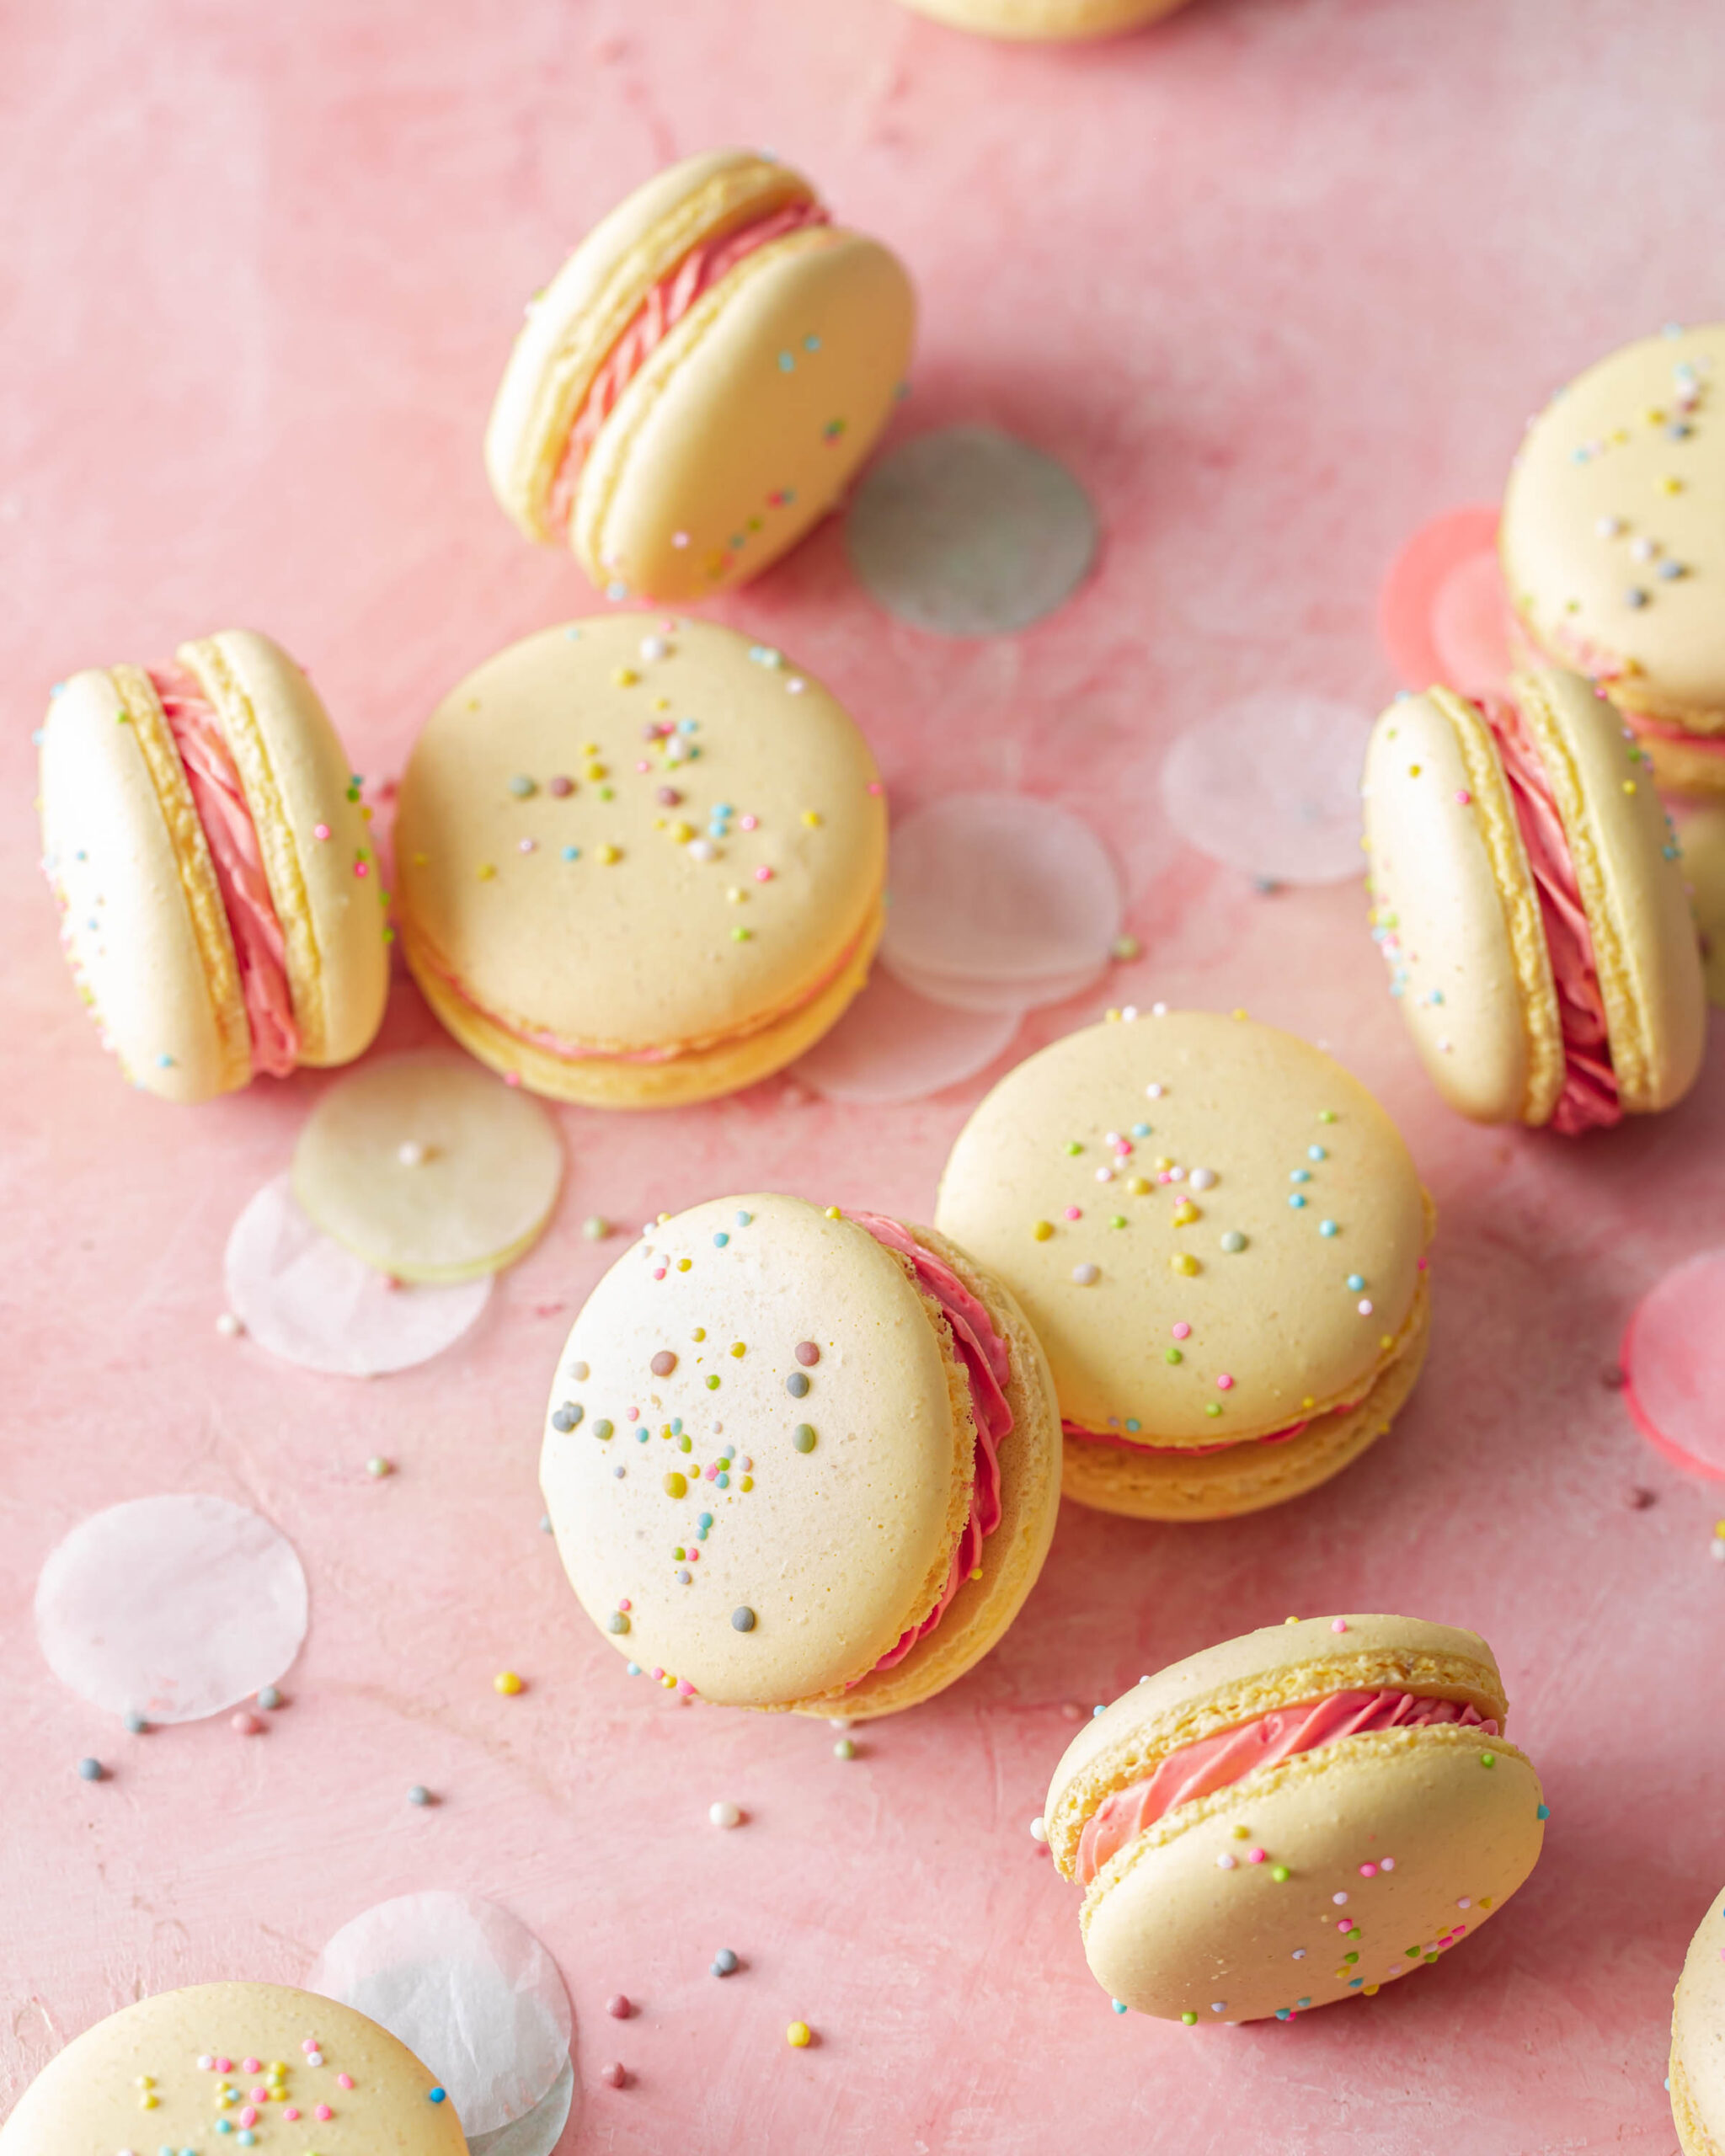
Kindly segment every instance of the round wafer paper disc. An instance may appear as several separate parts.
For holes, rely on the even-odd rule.
[[[1725,1247],[1698,1253],[1664,1276],[1637,1307],[1626,1333],[1621,1356],[1627,1405],[1643,1436],[1680,1465],[1716,1478],[1725,1478]]]
[[[372,1059],[325,1090],[302,1131],[293,1163],[294,1193],[314,1225],[374,1267],[403,1280],[458,1282],[496,1271],[522,1255],[538,1237],[555,1206],[563,1174],[563,1150],[555,1121],[537,1101],[461,1055],[436,1050]]]
[[[319,1231],[305,1215],[285,1174],[260,1189],[236,1221],[226,1247],[223,1278],[229,1306],[259,1346],[283,1360],[326,1374],[355,1377],[381,1376],[422,1364],[451,1347],[475,1324],[491,1295],[492,1274],[449,1285],[398,1284]]]
[[[307,1988],[364,2012],[407,2045],[446,2087],[470,2140],[525,2120],[550,2093],[567,2063],[573,2024],[569,1997],[553,1960],[536,1935],[508,1911],[476,1897],[432,1889],[378,1903],[350,1921],[324,1945]]]
[[[965,424],[922,435],[890,451],[875,463],[858,488],[846,521],[846,543],[854,568],[871,595],[888,611],[916,627],[951,637],[975,638],[1021,631],[1062,605],[1087,574],[1097,549],[1097,523],[1089,498],[1065,466],[1000,430]]]
[[[889,1105],[921,1099],[975,1075],[1001,1054],[1018,1029],[1019,1009],[972,1012],[928,1001],[879,966],[836,1027],[793,1067],[793,1076],[827,1099],[860,1105]]]
[[[523,2117],[492,2132],[468,2137],[469,2156],[552,2156],[568,2121],[575,2090],[573,2063],[566,2057],[559,2073],[545,2096]]]
[[[1248,875],[1278,883],[1319,885],[1364,873],[1359,783],[1372,722],[1354,707],[1316,694],[1263,691],[1226,707],[1176,740],[1162,767],[1162,794],[1167,815],[1182,837],[1208,856]]]
[[[893,830],[889,867],[889,907],[880,961],[920,995],[968,1010],[1003,1011],[1060,1000],[1102,975],[1124,915],[1119,873],[1101,840],[1081,819],[1055,803],[1009,792],[948,795],[908,814]]]
[[[1498,513],[1495,506],[1471,506],[1447,513],[1421,528],[1401,551],[1385,580],[1379,600],[1380,633],[1386,654],[1403,686],[1418,692],[1440,683],[1471,696],[1500,689],[1512,666],[1508,611],[1497,551]]]
[[[299,1652],[307,1626],[308,1599],[305,1574],[294,1548],[270,1522],[249,1509],[211,1494],[174,1494],[131,1500],[93,1514],[79,1524],[50,1554],[39,1578],[34,1611],[39,1643],[54,1673],[83,1698],[116,1716],[136,1711],[160,1724],[196,1720],[232,1706],[284,1675]]]

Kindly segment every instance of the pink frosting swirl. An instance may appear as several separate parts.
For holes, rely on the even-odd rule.
[[[1497,1721],[1482,1716],[1471,1704],[1384,1690],[1343,1691],[1267,1714],[1168,1753],[1149,1778],[1109,1795],[1087,1822],[1080,1838],[1075,1877],[1085,1886],[1119,1849],[1175,1808],[1238,1782],[1247,1775],[1343,1738],[1386,1730],[1451,1724],[1477,1730],[1487,1737],[1498,1735]]]
[[[195,677],[183,669],[167,668],[149,673],[181,760],[210,851],[237,958],[250,1037],[253,1071],[285,1077],[296,1066],[301,1043],[286,969],[285,938],[264,868],[257,831],[232,757],[214,710]]]

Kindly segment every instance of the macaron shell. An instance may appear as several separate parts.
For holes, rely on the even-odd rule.
[[[593,376],[651,291],[700,243],[723,236],[793,202],[812,200],[814,191],[798,173],[755,152],[731,149],[698,153],[654,176],[595,226],[545,290],[531,302],[497,395],[486,436],[485,457],[494,494],[526,536],[558,544],[565,537],[546,523],[545,507],[569,435]]]
[[[695,1099],[790,1059],[837,1017],[860,982],[878,926],[885,861],[885,807],[868,746],[835,697],[734,632],[708,623],[617,615],[539,633],[489,659],[446,697],[419,736],[403,782],[396,831],[398,915],[408,960],[461,1039],[536,1089],[601,1103]],[[647,742],[643,733],[671,723],[693,729]],[[717,1059],[702,1073],[676,1066],[711,1051]],[[470,1022],[450,1012],[458,995],[474,1007]],[[581,1054],[520,1037],[542,1033]]]
[[[62,934],[75,979],[129,1081],[163,1098],[190,1103],[244,1086],[251,1075],[249,1036],[233,949],[213,867],[181,766],[148,678],[135,668],[86,670],[67,679],[51,700],[40,749],[40,804],[45,865],[63,911]]]
[[[1508,1707],[1494,1656],[1480,1635],[1458,1628],[1388,1614],[1311,1618],[1263,1628],[1199,1652],[1149,1677],[1084,1726],[1071,1742],[1055,1771],[1045,1807],[1049,1847],[1060,1871],[1071,1877],[1083,1825],[1107,1795],[1144,1778],[1165,1753],[1286,1705],[1345,1689],[1401,1689],[1472,1703],[1482,1715],[1503,1723]]]
[[[954,27],[997,38],[1023,40],[1066,40],[1107,37],[1143,25],[1176,11],[1186,0],[905,0],[914,10]]]
[[[825,989],[796,1010],[728,1043],[655,1061],[595,1059],[570,1061],[521,1040],[464,1001],[406,945],[407,961],[430,1006],[452,1037],[478,1059],[543,1096],[609,1109],[651,1108],[688,1105],[739,1091],[790,1065],[830,1031],[864,985],[884,926],[884,905],[879,903],[850,958]]]
[[[983,1542],[979,1577],[964,1582],[936,1629],[891,1670],[873,1672],[847,1690],[798,1710],[810,1713],[840,1713],[854,1721],[873,1718],[923,1702],[968,1672],[993,1648],[1012,1625],[1039,1574],[1054,1534],[1060,1496],[1059,1415],[1051,1374],[1034,1332],[1008,1290],[978,1267],[958,1246],[927,1227],[912,1226],[915,1239],[945,1262],[986,1308],[995,1328],[1008,1342],[1011,1375],[1005,1389],[1014,1425],[1001,1445],[1001,1515],[999,1525]]]
[[[569,542],[593,582],[675,604],[713,595],[759,573],[833,507],[887,420],[909,364],[915,322],[915,296],[903,265],[879,242],[840,229],[820,227],[793,233],[747,257],[699,301],[629,383],[601,431],[579,482]]]
[[[281,1986],[222,1982],[146,1998],[76,2037],[37,2078],[0,2131],[3,2156],[84,2156],[84,2152],[217,2146],[216,2121],[232,2125],[259,2078],[243,2070],[243,2059],[255,2058],[267,2079],[279,2062],[287,2101],[257,2105],[268,2121],[267,2143],[282,2152],[317,2149],[322,2156],[466,2156],[467,2146],[451,2101],[430,2100],[436,2079],[404,2046],[370,2019],[328,1999]],[[226,2074],[198,2065],[199,2057],[226,2057],[232,2070]],[[217,2098],[223,2085],[239,2091],[239,2101],[224,2106]],[[290,2104],[303,2115],[296,2123],[285,2116]],[[319,2063],[313,2065],[306,2047],[313,2039]]]
[[[1691,1940],[1674,1992],[1670,2053],[1670,2096],[1674,2117],[1685,2156],[1716,2156],[1725,2142],[1725,1892],[1712,1902]]]
[[[1499,541],[1510,599],[1547,656],[1600,680],[1620,707],[1711,735],[1725,730],[1725,327],[1717,323],[1635,342],[1599,360],[1561,390],[1528,427],[1507,485]],[[1696,369],[1694,408],[1681,410],[1679,367]],[[1677,563],[1683,574],[1668,579],[1658,574],[1662,563]],[[1657,550],[1642,561],[1631,550],[1638,541]]]
[[[1561,1021],[1535,882],[1490,729],[1476,707],[1450,690],[1439,688],[1397,700],[1380,716],[1368,749],[1363,790],[1375,935],[1379,937],[1404,1021],[1430,1076],[1448,1104],[1479,1123],[1547,1122],[1561,1093],[1564,1071]]]
[[[1680,827],[1683,868],[1693,900],[1703,953],[1703,972],[1709,1002],[1715,1008],[1725,1008],[1725,804],[1712,805],[1685,817]]]
[[[1674,836],[1642,754],[1614,708],[1573,671],[1551,670],[1514,677],[1510,690],[1535,739],[1558,805],[1589,926],[1615,1072],[1623,1107],[1628,1113],[1653,1113],[1671,1106],[1696,1082],[1705,1048],[1706,1004],[1697,935]]]
[[[974,1450],[959,1367],[903,1264],[857,1225],[792,1198],[759,1193],[710,1202],[656,1226],[603,1278],[578,1317],[563,1350],[548,1408],[541,1476],[560,1553],[581,1604],[622,1655],[724,1704],[782,1708],[820,1698],[861,1677],[935,1604],[969,1503]],[[707,1474],[727,1442],[751,1462],[722,1490]],[[580,1418],[564,1432],[552,1419],[568,1405]],[[793,1442],[799,1425],[815,1433],[807,1452]],[[732,1625],[738,1609],[754,1614],[746,1630]],[[819,1349],[813,1365],[797,1356],[803,1342]],[[675,1367],[655,1374],[654,1358],[670,1354]],[[692,1442],[681,1451],[673,1421]]]
[[[1307,1043],[1248,1020],[1188,1011],[1097,1025],[1056,1042],[1010,1072],[976,1109],[950,1155],[937,1195],[937,1225],[1012,1289],[1044,1342],[1067,1421],[1166,1444],[1210,1445],[1261,1435],[1359,1399],[1413,1309],[1426,1232],[1425,1204],[1414,1166],[1394,1124],[1357,1080]],[[1157,1183],[1159,1158],[1180,1166],[1184,1183]],[[1230,1251],[1221,1240],[1237,1232],[1246,1245]]]
[[[1157,2018],[1241,2022],[1331,2002],[1424,1967],[1494,1913],[1530,1874],[1542,1847],[1541,1787],[1530,1763],[1512,1744],[1453,1725],[1432,1725],[1340,1739],[1175,1810],[1113,1857],[1089,1888],[1081,1922],[1091,1971],[1111,1996]],[[1365,1878],[1360,1867],[1388,1858],[1394,1867]]]
[[[1423,1280],[1404,1330],[1405,1344],[1357,1406],[1316,1417],[1296,1438],[1236,1445],[1216,1454],[1154,1452],[1065,1438],[1062,1486],[1065,1497],[1091,1508],[1135,1518],[1195,1522],[1236,1517],[1288,1502],[1320,1486],[1346,1468],[1388,1429],[1422,1373],[1429,1342],[1431,1296]]]
[[[389,978],[382,875],[341,741],[317,692],[301,667],[271,638],[254,631],[232,629],[182,646],[178,656],[210,696],[238,771],[261,850],[275,910],[283,931],[302,1065],[321,1067],[349,1063],[368,1048],[382,1022]]]

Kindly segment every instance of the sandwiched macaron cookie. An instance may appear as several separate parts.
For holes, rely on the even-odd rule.
[[[611,594],[681,602],[739,584],[766,568],[833,507],[884,424],[908,368],[916,312],[911,281],[899,260],[878,242],[836,226],[806,179],[762,153],[735,150],[707,152],[676,164],[637,190],[595,227],[529,308],[496,398],[486,438],[486,466],[499,501],[528,538],[570,547],[592,581]]]
[[[1508,483],[1498,539],[1504,579],[1521,628],[1540,654],[1594,679],[1646,739],[1661,784],[1682,790],[1725,792],[1725,323],[1646,337],[1604,358],[1562,389],[1529,425]]]
[[[1546,1810],[1532,1764],[1501,1735],[1508,1708],[1498,1670],[1485,1641],[1471,1632],[1387,1614],[1295,1621],[1253,1632],[1189,1657],[1145,1680],[1095,1717],[1065,1751],[1048,1795],[1044,1832],[1059,1870],[1086,1890],[1080,1923],[1092,1973],[1120,2006],[1188,2024],[1279,2018],[1381,1987],[1436,1961],[1496,1911],[1526,1878],[1540,1854]]]
[[[267,637],[242,629],[183,644],[172,664],[148,670],[128,664],[81,671],[56,686],[40,739],[40,808],[45,870],[62,912],[62,942],[79,990],[130,1082],[166,1098],[192,1102],[245,1086],[254,1075],[349,1062],[370,1045],[382,1017],[388,977],[386,898],[356,780],[322,702],[301,668]]]
[[[979,1106],[955,1145],[940,1184],[936,1223],[1016,1294],[1049,1357],[1064,1422],[1065,1494],[1102,1509],[1146,1518],[1198,1520],[1252,1512],[1301,1494],[1340,1470],[1384,1432],[1413,1388],[1426,1352],[1429,1302],[1424,1266],[1432,1215],[1406,1146],[1384,1111],[1360,1084],[1327,1055],[1294,1037],[1237,1016],[1126,1013],[1055,1042],[1010,1073]]]
[[[1715,1897],[1693,1939],[1674,1992],[1668,2084],[1673,2114],[1684,2156],[1718,2156],[1725,2148],[1725,1891]]]
[[[994,38],[1026,41],[1065,41],[1103,38],[1142,26],[1176,11],[1187,0],[905,0],[912,9],[954,27]]]
[[[1696,1081],[1705,1046],[1706,1005],[1697,936],[1673,827],[1660,803],[1644,752],[1613,706],[1574,672],[1551,670],[1512,676],[1506,696],[1475,702],[1444,686],[1398,699],[1381,717],[1369,747],[1363,786],[1373,930],[1419,1054],[1445,1100],[1476,1121],[1546,1125],[1568,1136],[1673,1106]]]
[[[291,2156],[318,2150],[324,2156],[466,2156],[467,2146],[453,2105],[435,2077],[400,2041],[361,2013],[321,1996],[280,1985],[228,1982],[187,1988],[147,1999],[122,2009],[74,2039],[37,2078],[0,2131],[0,2156],[124,2156],[161,2150],[169,2156],[255,2144]]]
[[[571,1329],[551,1394],[541,1478],[560,1555],[582,1605],[631,1666],[684,1693],[722,1704],[868,1718],[923,1701],[969,1670],[1004,1635],[1038,1576],[1054,1529],[1060,1486],[1055,1401],[1041,1349],[1009,1291],[959,1247],[930,1230],[772,1194],[715,1200],[660,1222],[602,1278]]]
[[[395,839],[401,930],[406,959],[437,1016],[471,1053],[539,1093],[611,1107],[675,1105],[734,1091],[793,1061],[831,1027],[862,986],[882,927],[887,827],[883,790],[866,743],[836,699],[770,649],[713,624],[620,615],[542,632],[490,659],[443,699],[415,744],[401,788]]]

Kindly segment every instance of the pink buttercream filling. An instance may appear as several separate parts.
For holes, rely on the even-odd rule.
[[[573,515],[580,473],[606,420],[645,362],[704,295],[752,253],[790,233],[828,221],[829,212],[819,203],[804,202],[786,206],[718,239],[696,246],[651,291],[631,319],[591,382],[567,440],[547,497],[545,521],[553,531],[566,534]]]
[[[1567,1136],[1617,1123],[1622,1114],[1592,940],[1566,831],[1538,749],[1514,705],[1493,697],[1481,705],[1493,732],[1536,886],[1559,1008],[1566,1070],[1562,1089],[1551,1121],[1553,1129]]]
[[[1498,1734],[1496,1720],[1481,1716],[1472,1705],[1386,1690],[1343,1691],[1267,1714],[1172,1752],[1147,1779],[1108,1796],[1085,1824],[1079,1844],[1075,1876],[1086,1886],[1119,1850],[1172,1810],[1238,1782],[1251,1774],[1346,1737],[1388,1730],[1449,1724],[1478,1729],[1484,1737]]]
[[[1226,1440],[1214,1444],[1186,1446],[1161,1445],[1114,1432],[1097,1432],[1072,1422],[1062,1420],[1063,1435],[1082,1442],[1109,1446],[1135,1453],[1148,1453],[1167,1456],[1204,1456],[1234,1449],[1243,1444],[1269,1444],[1289,1441],[1302,1434],[1311,1426],[1309,1417],[1256,1438]],[[1330,1412],[1347,1413],[1359,1402],[1341,1404]]]
[[[286,970],[285,938],[264,868],[258,835],[232,758],[211,705],[190,672],[174,667],[149,674],[181,760],[212,861],[237,958],[249,1033],[254,1070],[280,1078],[291,1073],[297,1061],[301,1041]]]
[[[1714,755],[1725,755],[1725,734],[1702,734],[1691,732],[1675,723],[1626,709],[1622,714],[1638,734],[1657,739],[1669,741]]]
[[[910,1628],[873,1667],[882,1671],[896,1666],[919,1641],[934,1632],[964,1581],[980,1564],[984,1541],[996,1530],[1002,1515],[998,1447],[1012,1429],[1014,1419],[1004,1390],[1010,1374],[1010,1346],[995,1328],[986,1310],[948,1265],[921,1245],[898,1222],[884,1216],[858,1213],[848,1216],[883,1246],[911,1261],[920,1284],[938,1301],[949,1325],[967,1376],[975,1430],[975,1470],[969,1512],[954,1550],[946,1583],[932,1612],[917,1625]]]

